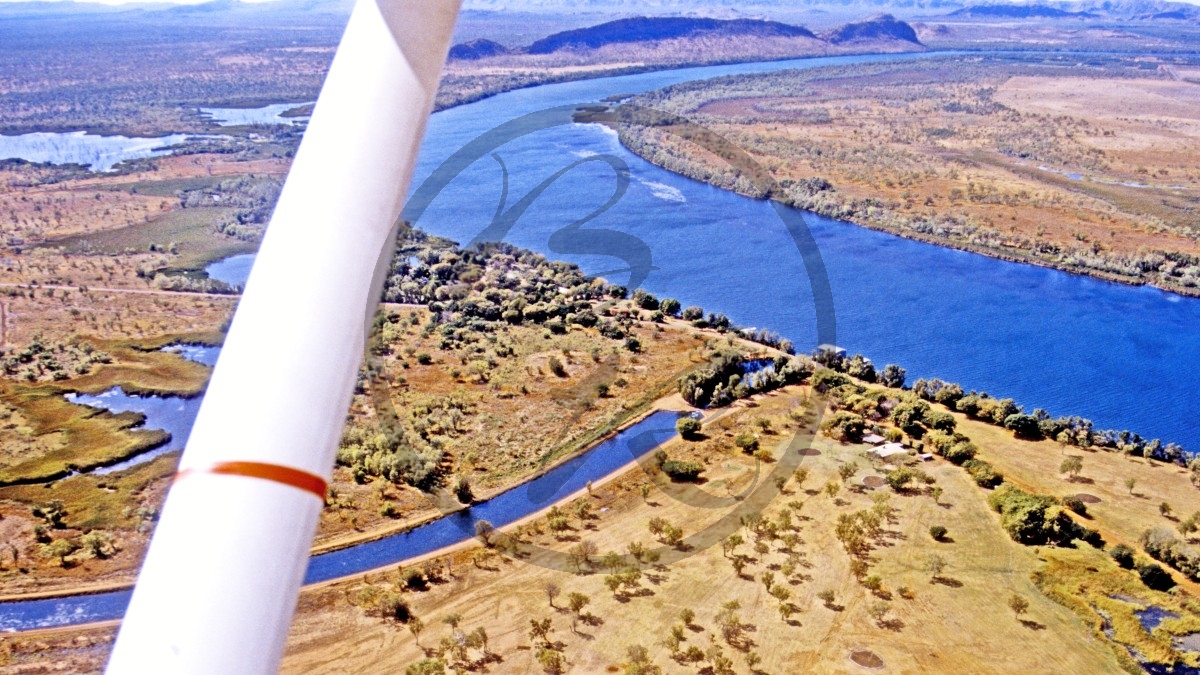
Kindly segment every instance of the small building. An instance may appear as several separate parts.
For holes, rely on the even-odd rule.
[[[877,446],[885,443],[886,439],[878,434],[871,433],[863,436],[861,442],[871,445]]]
[[[887,443],[881,446],[873,448],[868,452],[884,459],[899,454],[907,454],[908,450],[902,445],[898,443]]]
[[[827,352],[844,357],[847,353],[845,349],[836,345],[825,343],[817,346],[817,352],[821,353]]]

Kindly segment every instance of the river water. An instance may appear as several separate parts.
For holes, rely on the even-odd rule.
[[[211,121],[220,126],[273,125],[295,126],[307,122],[308,116],[285,117],[281,114],[303,106],[307,103],[282,103],[253,108],[198,108],[202,117]]]
[[[930,245],[808,214],[804,215],[828,272],[835,308],[837,344],[882,364],[894,362],[906,367],[911,377],[937,377],[1058,414],[1090,417],[1101,428],[1128,429],[1200,449],[1200,415],[1195,415],[1200,388],[1194,375],[1200,368],[1200,301],[1149,288],[1126,286]],[[813,297],[800,254],[770,205],[660,170],[624,149],[611,131],[596,125],[567,124],[540,131],[511,142],[495,151],[509,170],[509,206],[558,170],[586,156],[609,155],[627,163],[631,172],[630,189],[615,206],[586,224],[588,229],[610,229],[634,235],[649,245],[655,267],[642,286],[651,292],[726,313],[738,324],[772,329],[792,339],[801,351],[818,345]],[[851,57],[690,69],[551,85],[512,92],[433,115],[416,176],[417,185],[459,147],[502,122],[541,109],[656,89],[674,83],[725,74],[887,59],[928,58],[927,56]],[[617,183],[610,165],[592,162],[577,167],[544,191],[504,240],[579,264],[591,274],[625,267],[625,262],[609,256],[564,255],[551,249],[550,236],[606,202]],[[464,169],[430,204],[415,225],[434,234],[468,243],[489,225],[500,199],[503,175],[498,162],[487,155]],[[620,284],[627,274],[608,275]]]
[[[88,166],[92,171],[106,172],[122,161],[165,155],[171,152],[170,147],[184,143],[189,135],[178,134],[154,138],[92,135],[82,131],[63,133],[40,132],[11,136],[0,135],[0,159],[18,158],[37,163],[66,164],[80,164]]]

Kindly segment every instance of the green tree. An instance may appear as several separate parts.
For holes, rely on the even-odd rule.
[[[908,489],[911,482],[918,477],[916,471],[906,466],[901,466],[891,471],[885,476],[885,480],[892,489],[897,492],[903,492]]]
[[[865,422],[861,415],[846,410],[839,410],[823,419],[820,425],[820,431],[830,438],[844,442],[860,442],[865,428]]]
[[[412,664],[407,667],[405,671],[405,675],[444,675],[445,671],[445,664],[441,659],[433,658],[426,658]]]
[[[741,433],[735,439],[735,445],[739,448],[746,454],[752,454],[759,448],[759,442],[756,436],[750,433]]]
[[[578,592],[573,592],[568,595],[568,609],[572,612],[572,631],[576,629],[577,622],[582,616],[582,612],[585,606],[589,604],[590,600],[589,596],[583,594]]]
[[[930,536],[936,541],[942,541],[945,537],[947,533],[947,528],[940,525],[932,525],[929,530]]]
[[[858,468],[855,462],[848,462],[838,467],[838,473],[844,483],[849,481],[854,475]]]
[[[556,584],[552,582],[545,582],[542,587],[545,594],[547,596],[548,602],[551,608],[555,607],[554,602],[555,598],[561,593],[561,588]]]
[[[938,579],[947,566],[947,562],[942,556],[934,554],[928,557],[925,564],[925,569],[931,574],[931,579],[936,580]]]
[[[698,437],[702,427],[699,421],[691,417],[681,417],[676,424],[676,429],[683,438],[689,440],[693,440]]]
[[[568,607],[570,611],[577,615],[581,613],[584,607],[590,603],[590,599],[587,595],[577,592],[573,592],[568,595]]]
[[[546,644],[550,644],[549,636],[553,630],[552,623],[550,618],[545,618],[540,620],[530,619],[530,630],[529,634],[531,641],[541,641]]]
[[[486,547],[491,547],[492,543],[491,539],[495,532],[495,528],[490,521],[484,520],[480,520],[475,523],[474,527],[476,536]]]
[[[878,378],[878,382],[886,387],[893,388],[903,388],[906,377],[906,370],[894,364],[887,364],[879,374]]]
[[[685,608],[680,611],[679,616],[685,627],[691,627],[695,618],[695,612],[689,608]]]
[[[890,604],[884,601],[878,601],[869,606],[868,610],[868,614],[874,619],[877,624],[883,624],[890,611]]]
[[[410,617],[407,625],[409,632],[413,635],[415,643],[420,647],[419,638],[420,635],[423,631],[425,626],[422,620],[415,615]]]
[[[1025,414],[1014,414],[1006,417],[1003,422],[1004,427],[1013,432],[1015,437],[1024,439],[1035,440],[1041,439],[1042,435],[1038,419],[1031,415]]]
[[[537,653],[537,660],[542,667],[544,672],[550,675],[559,675],[565,671],[566,664],[565,659],[561,653],[551,648],[540,648]]]
[[[50,558],[57,558],[62,567],[67,567],[67,558],[79,548],[76,544],[66,539],[57,539],[41,547],[41,553],[43,557]]]
[[[1156,563],[1147,561],[1136,565],[1137,572],[1143,583],[1148,587],[1155,590],[1168,590],[1176,585],[1174,580],[1169,573]]]
[[[1135,478],[1129,477],[1124,480],[1124,484],[1127,488],[1130,495],[1132,495],[1137,482]]]
[[[1077,478],[1083,467],[1083,462],[1082,457],[1073,455],[1064,459],[1060,465],[1059,473],[1070,473],[1072,481]]]
[[[1018,594],[1013,593],[1008,600],[1008,604],[1018,618],[1027,611],[1029,607],[1029,601],[1024,597]]]
[[[79,542],[82,548],[86,550],[93,556],[97,558],[103,559],[113,554],[116,550],[113,536],[109,533],[101,530],[94,530],[82,536]]]
[[[639,644],[635,644],[628,647],[626,652],[628,660],[625,670],[626,675],[657,675],[661,673],[661,669],[652,663],[646,648]]]

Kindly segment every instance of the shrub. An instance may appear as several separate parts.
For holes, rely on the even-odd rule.
[[[936,541],[941,541],[944,539],[948,532],[946,527],[939,525],[930,526],[929,532],[931,537]]]
[[[412,568],[408,568],[403,571],[400,578],[401,583],[404,587],[415,591],[424,590],[427,586],[428,581],[425,575],[420,569]]]
[[[563,363],[555,356],[551,356],[548,362],[548,366],[553,374],[558,377],[566,377],[567,373]]]
[[[1136,569],[1139,576],[1144,584],[1151,589],[1166,591],[1177,585],[1169,573],[1156,563],[1146,561],[1137,565]]]
[[[814,389],[822,393],[834,388],[849,384],[851,384],[851,380],[844,375],[828,368],[817,368],[811,377],[811,383]]]
[[[988,497],[988,504],[1001,515],[1001,525],[1015,541],[1028,545],[1051,543],[1065,545],[1077,538],[1083,538],[1089,536],[1082,528],[1063,512],[1057,500],[1052,497],[1025,492],[1007,483]]]
[[[1040,439],[1042,435],[1038,419],[1031,415],[1025,414],[1013,414],[1007,416],[1003,422],[1005,428],[1013,432],[1016,437],[1025,439],[1034,440]]]
[[[461,504],[469,504],[474,501],[474,497],[472,487],[469,480],[466,476],[459,476],[454,486],[454,494]]]
[[[758,439],[755,435],[748,433],[739,434],[735,439],[735,445],[739,448],[746,454],[752,454],[758,449],[759,445]]]
[[[1172,531],[1161,527],[1146,531],[1142,536],[1140,542],[1146,552],[1154,558],[1171,566],[1179,571],[1192,580],[1200,581],[1200,551],[1175,536]]]
[[[693,461],[669,459],[664,461],[661,468],[673,481],[690,482],[697,480],[700,474],[704,469],[703,465]]]
[[[939,411],[931,411],[926,414],[926,421],[930,429],[948,432],[952,432],[956,427],[956,420],[951,414]]]
[[[405,671],[405,675],[443,675],[445,672],[445,664],[441,659],[433,658],[425,658],[408,666]]]
[[[1134,559],[1135,551],[1130,547],[1124,544],[1118,544],[1109,550],[1110,557],[1121,567],[1127,569],[1132,569],[1134,566]]]
[[[865,426],[865,421],[860,415],[844,410],[838,410],[821,422],[820,428],[823,433],[830,437],[841,441],[852,442],[857,442],[861,441]]]
[[[906,370],[894,364],[887,364],[880,373],[877,381],[884,386],[892,388],[903,388],[906,377]]]
[[[432,363],[432,359],[431,355],[425,352],[418,352],[415,357],[418,364],[423,365],[429,365]]]
[[[907,489],[910,483],[918,476],[917,472],[908,467],[899,467],[890,472],[885,476],[885,480],[890,487],[897,492],[901,492]]]
[[[651,310],[658,310],[660,306],[659,300],[653,295],[640,288],[635,290],[632,299],[635,305],[642,309]]]
[[[1087,515],[1087,508],[1085,503],[1076,496],[1072,496],[1063,497],[1062,502],[1063,506],[1080,515]]]
[[[699,421],[690,417],[683,417],[678,420],[676,424],[676,429],[683,438],[688,439],[694,438],[701,432],[701,425]]]
[[[963,464],[968,461],[973,460],[977,453],[977,449],[975,445],[967,440],[953,444],[944,454],[946,459],[956,464]]]
[[[930,411],[929,405],[923,401],[915,398],[901,402],[894,407],[891,414],[892,421],[907,434],[915,438],[923,436],[924,429],[921,425],[925,422]]]
[[[1003,482],[1003,475],[998,472],[988,463],[981,460],[970,459],[961,464],[968,472],[980,487],[989,488],[993,488],[999,485]]]

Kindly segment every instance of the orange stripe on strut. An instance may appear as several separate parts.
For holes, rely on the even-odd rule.
[[[245,461],[218,462],[208,467],[191,468],[178,472],[173,480],[177,482],[194,473],[206,473],[220,475],[235,475],[271,481],[296,488],[310,493],[325,501],[327,484],[324,479],[311,473],[282,465]]]

